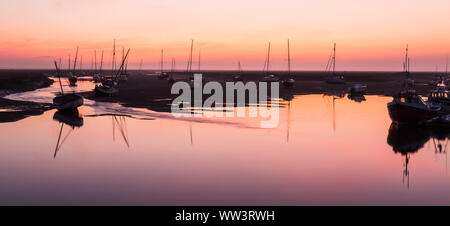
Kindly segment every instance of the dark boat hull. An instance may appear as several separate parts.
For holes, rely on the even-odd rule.
[[[389,103],[388,105],[388,109],[391,120],[395,123],[400,124],[421,124],[430,119],[439,115],[439,112],[437,111],[430,110],[412,107],[411,107],[404,105],[393,103]]]
[[[83,105],[84,101],[83,102],[83,97],[77,94],[63,94],[65,95],[60,95],[54,98],[53,101],[54,107],[58,110],[62,111],[73,110]]]

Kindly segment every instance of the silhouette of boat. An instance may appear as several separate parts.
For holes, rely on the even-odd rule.
[[[331,54],[327,64],[326,70],[329,74],[331,71],[331,75],[329,75],[326,79],[326,83],[333,84],[345,84],[346,82],[343,75],[337,74],[335,70],[336,64],[336,43],[334,43],[333,51],[332,54]]]
[[[96,96],[112,96],[119,92],[118,79],[120,77],[124,69],[124,65],[128,57],[130,50],[129,48],[128,50],[124,56],[122,57],[122,61],[121,65],[119,69],[114,76],[107,77],[105,76],[103,80],[101,85],[96,85],[94,90]]]
[[[403,89],[399,94],[393,96],[393,100],[387,104],[389,113],[391,119],[394,123],[403,124],[421,124],[441,114],[441,107],[427,102],[419,95],[416,92],[412,87],[414,82],[409,75],[409,66],[408,47],[407,45],[404,66],[404,72],[406,76]]]
[[[446,85],[443,80],[438,84],[436,85],[435,89],[431,91],[428,97],[428,102],[441,106],[442,110],[445,112],[449,113],[450,111],[450,97],[449,92]]]
[[[355,84],[351,87],[348,89],[348,93],[354,95],[362,95],[366,92],[367,88],[367,85],[358,83],[356,84]]]
[[[53,104],[56,109],[60,111],[67,111],[77,109],[77,107],[82,106],[84,101],[83,102],[83,97],[77,94],[72,93],[66,94],[64,94],[64,91],[62,86],[60,72],[58,67],[56,61],[54,62],[56,69],[60,85],[61,93],[56,96],[53,100]]]
[[[273,74],[269,74],[270,68],[270,52],[271,44],[269,41],[268,51],[263,71],[264,71],[265,75],[262,79],[261,81],[264,82],[279,82],[280,78]]]
[[[242,73],[241,63],[242,62],[238,61],[238,74],[233,76],[233,81],[235,82],[239,81],[243,81],[241,73]]]
[[[347,98],[353,101],[360,103],[366,101],[366,99],[364,95],[360,95],[348,94]]]
[[[289,38],[287,42],[288,48],[288,72],[287,79],[283,80],[281,82],[285,88],[292,88],[294,86],[295,82],[291,75],[291,66],[290,49],[290,45]]]

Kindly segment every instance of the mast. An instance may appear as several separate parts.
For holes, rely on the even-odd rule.
[[[404,67],[404,72],[409,73],[409,66],[410,68],[409,64],[409,61],[408,50],[409,52],[408,48],[408,44],[407,43],[405,56]]]
[[[198,72],[202,71],[201,70],[201,52],[199,49],[198,62]]]
[[[241,68],[241,63],[242,62],[238,61],[238,72],[240,75],[242,71]]]
[[[291,72],[291,66],[290,51],[290,42],[288,38],[288,44],[287,42],[288,46],[288,76],[290,76]]]
[[[446,58],[446,63],[445,76],[447,76],[448,70],[448,55]]]
[[[71,57],[69,53],[68,64],[68,69],[67,69],[69,73],[71,66]]]
[[[116,67],[115,62],[115,54],[116,56],[115,49],[115,38],[113,44],[113,48],[112,63],[112,73],[114,73],[115,69],[115,65]]]
[[[332,65],[333,63],[333,74],[335,74],[336,57],[336,43],[334,43],[333,52]]]
[[[269,72],[270,66],[270,53],[271,43],[269,42],[268,54],[267,59],[267,72]]]
[[[121,65],[116,75],[116,78],[121,75],[122,72],[124,68],[125,61],[127,58],[129,54],[130,50],[129,48],[128,50],[124,56],[123,60],[122,61]]]
[[[64,95],[64,92],[62,86],[60,72],[56,61],[54,61],[55,66],[59,81],[60,84],[61,94]]]
[[[162,48],[161,50],[161,59],[160,64],[161,76],[163,72],[163,68],[164,56],[164,52]]]
[[[83,58],[83,56],[81,56],[79,69],[81,73],[82,68]]]
[[[99,72],[101,75],[103,63],[103,55],[104,53],[102,49],[101,60]]]
[[[139,67],[139,73],[141,73],[143,61],[143,59],[141,59]]]
[[[97,73],[97,61],[96,50],[94,50],[94,69],[95,67],[94,73]]]
[[[176,58],[172,57],[171,70],[173,73],[175,70],[175,59]]]
[[[126,59],[125,70],[125,74],[127,74],[127,70],[128,66],[129,58]]]
[[[78,55],[78,48],[77,46],[76,54],[73,67],[73,72],[75,73],[77,61]]]
[[[193,53],[193,40],[191,40],[191,45],[190,54],[187,70],[189,72],[191,72],[192,67]]]

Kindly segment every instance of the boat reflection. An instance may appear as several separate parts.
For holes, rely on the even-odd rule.
[[[331,105],[332,112],[332,121],[333,131],[336,132],[336,106],[335,101],[341,99],[342,99],[345,97],[345,93],[341,92],[343,93],[325,94],[323,95],[324,99],[325,100],[327,105]],[[329,103],[327,98],[324,97],[330,97],[331,99],[331,104]]]
[[[75,128],[79,128],[83,126],[84,122],[83,118],[77,109],[73,111],[56,111],[53,117],[54,120],[60,122],[61,126],[60,125],[60,130],[57,142],[54,153],[54,157],[55,159],[58,152],[61,148],[64,143],[70,135],[75,129]],[[67,125],[71,127],[71,131],[70,129],[63,138],[61,141],[62,132],[63,134],[64,125]]]
[[[347,98],[353,101],[360,103],[366,101],[366,99],[364,95],[350,94],[348,94]]]
[[[411,159],[411,155],[416,153],[420,150],[423,149],[425,144],[432,139],[434,148],[436,154],[447,154],[446,150],[449,138],[450,138],[450,128],[436,127],[414,126],[400,125],[392,123],[390,127],[387,139],[387,143],[392,147],[395,153],[400,153],[404,157],[403,170],[403,181],[404,183],[406,178],[407,187],[410,188],[409,178],[410,180],[410,172],[408,166]]]

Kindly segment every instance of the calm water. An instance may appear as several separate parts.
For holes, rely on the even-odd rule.
[[[280,125],[273,129],[260,129],[258,119],[207,119],[203,118],[187,119],[175,119],[170,114],[122,107],[118,104],[100,103],[86,100],[86,105],[80,109],[81,119],[77,120],[78,126],[72,127],[55,119],[55,111],[47,111],[43,115],[30,117],[17,122],[0,124],[0,204],[34,204],[105,205],[114,204],[137,205],[342,205],[367,204],[373,205],[392,204],[450,204],[450,178],[448,174],[446,148],[450,132],[416,128],[400,129],[392,128],[385,104],[392,98],[375,96],[366,96],[367,101],[359,103],[343,98],[319,95],[294,96],[280,111]],[[50,102],[57,86],[36,91],[12,95],[7,98]],[[81,82],[78,90],[92,90],[92,83]],[[118,113],[126,114],[133,117],[114,115]],[[59,147],[55,149],[61,131]]]

